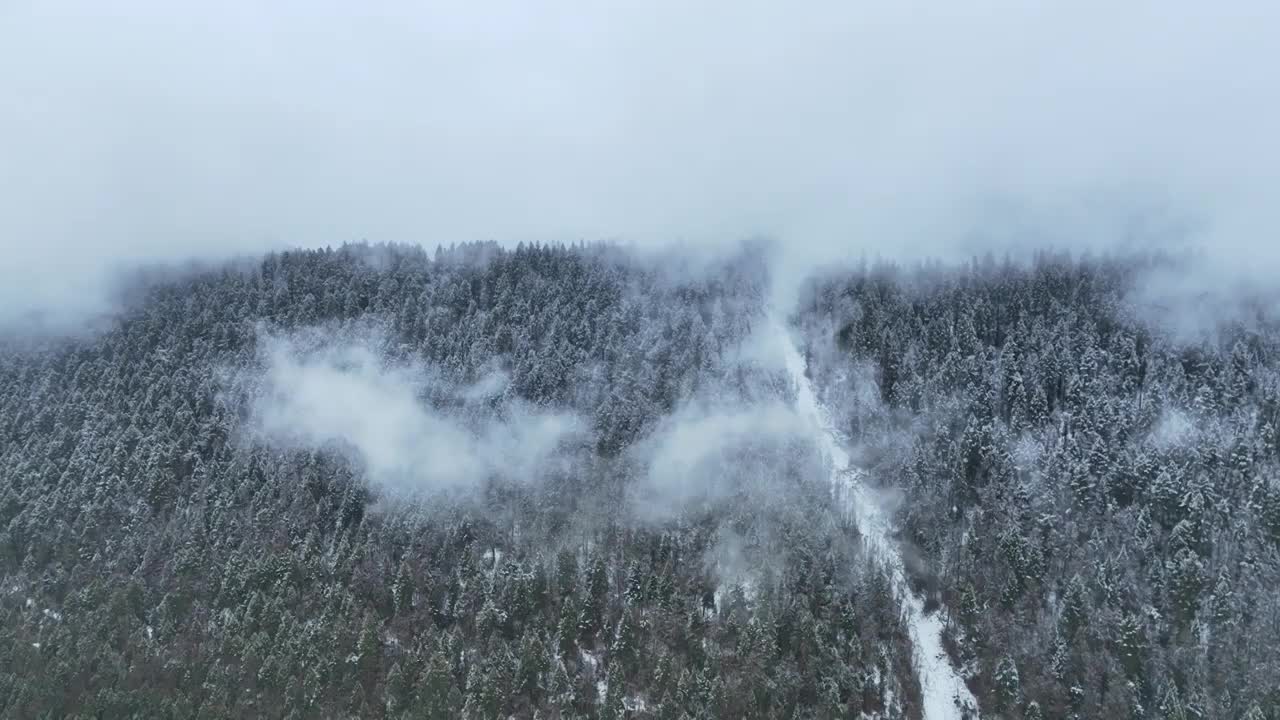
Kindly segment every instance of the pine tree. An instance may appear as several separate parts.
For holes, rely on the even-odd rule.
[[[558,647],[560,657],[562,661],[567,663],[571,660],[576,660],[577,654],[577,638],[579,633],[578,618],[571,602],[565,602],[562,606],[562,611],[557,629]]]
[[[557,590],[560,598],[573,597],[577,585],[577,580],[578,571],[576,558],[571,552],[564,550],[557,555]]]
[[[532,632],[526,632],[522,640],[518,659],[519,665],[515,686],[516,692],[528,696],[532,705],[536,705],[540,703],[543,692],[543,678],[550,666],[548,650],[539,637]]]
[[[454,689],[451,671],[451,664],[442,647],[437,646],[429,656],[422,680],[417,689],[417,701],[426,717],[451,717],[462,708],[455,706],[450,689]]]
[[[993,676],[995,686],[997,705],[997,709],[1003,709],[1015,707],[1020,701],[1021,691],[1021,683],[1017,667],[1011,657],[1005,656],[996,666]]]
[[[1088,611],[1087,600],[1087,591],[1083,581],[1078,574],[1071,579],[1063,598],[1062,611],[1060,618],[1060,634],[1069,641],[1075,637],[1076,633],[1085,625]]]
[[[1147,638],[1145,629],[1142,622],[1138,616],[1132,613],[1125,613],[1122,617],[1118,628],[1116,641],[1117,655],[1128,677],[1132,679],[1142,679],[1147,646]]]
[[[394,662],[387,674],[386,681],[385,703],[386,715],[394,717],[405,707],[408,697],[409,687],[409,681],[399,662]]]
[[[406,561],[402,558],[398,566],[396,576],[392,586],[393,605],[397,615],[403,615],[411,611],[415,587],[412,574]]]
[[[1190,720],[1185,706],[1175,685],[1169,684],[1166,688],[1160,700],[1159,706],[1159,710],[1161,714],[1162,720]]]
[[[634,671],[635,665],[639,657],[640,643],[634,620],[629,612],[624,612],[619,622],[611,653],[617,661],[617,669],[626,675],[630,675]]]
[[[607,687],[605,697],[600,699],[602,704],[600,715],[602,720],[622,720],[626,715],[624,706],[625,684],[621,670],[616,665],[611,664],[607,672]]]

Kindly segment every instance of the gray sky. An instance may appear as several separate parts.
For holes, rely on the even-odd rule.
[[[1279,4],[1272,2],[809,2],[594,2],[586,0],[433,2],[0,0],[0,315],[33,308],[68,313],[94,307],[104,268],[113,265],[367,239],[435,244],[474,239],[618,239],[710,243],[766,233],[792,245],[797,267],[860,251],[902,256],[1045,244],[1110,248],[1137,235],[1175,242],[1188,227],[1232,269],[1277,267],[1280,172]]]

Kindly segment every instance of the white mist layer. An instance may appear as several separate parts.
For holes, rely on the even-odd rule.
[[[681,240],[701,246],[759,234],[787,243],[785,274],[792,278],[860,255],[961,260],[980,251],[1204,246],[1217,270],[1269,284],[1280,263],[1274,188],[1280,183],[1280,83],[1274,83],[1280,4],[1258,0],[1229,3],[853,3],[699,2],[594,3],[577,0],[430,3],[208,2],[48,0],[0,5],[0,321],[31,316],[64,322],[114,309],[107,269],[358,240],[441,242],[494,239],[506,242],[617,238],[650,244]]]
[[[371,481],[388,489],[408,492],[464,489],[478,486],[490,477],[530,477],[552,458],[562,442],[581,428],[574,416],[508,407],[502,418],[487,417],[469,424],[458,418],[434,411],[419,397],[431,374],[419,366],[389,367],[364,345],[350,344],[306,352],[288,339],[272,338],[266,341],[267,366],[263,389],[253,407],[255,438],[273,447],[313,449],[336,447],[364,467]],[[456,394],[466,399],[493,390],[500,380],[459,389]]]
[[[657,522],[668,520],[695,506],[716,505],[726,501],[736,493],[747,492],[758,498],[765,497],[778,470],[776,459],[784,456],[793,464],[803,460],[792,452],[791,444],[802,439],[795,410],[780,401],[753,406],[711,407],[694,404],[684,407],[665,420],[635,451],[649,466],[630,492],[633,509],[640,519]]]
[[[864,483],[862,470],[855,466],[827,411],[819,402],[810,379],[806,375],[806,363],[785,326],[776,319],[773,323],[779,347],[783,348],[786,368],[797,389],[797,413],[816,435],[820,446],[830,462],[833,494],[852,511],[869,552],[887,569],[891,584],[901,600],[916,656],[914,666],[918,675],[923,697],[923,717],[927,720],[947,720],[965,717],[965,712],[976,717],[976,701],[968,689],[960,672],[952,663],[942,644],[942,620],[938,613],[926,613],[922,599],[911,592],[897,541],[893,537],[889,514],[874,498]]]

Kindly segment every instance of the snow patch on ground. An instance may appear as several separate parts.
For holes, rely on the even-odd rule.
[[[492,572],[496,572],[504,557],[503,549],[494,547],[484,552],[483,557]]]
[[[923,717],[927,720],[958,720],[967,716],[977,717],[976,701],[968,689],[960,672],[952,663],[942,644],[942,621],[938,613],[925,613],[923,599],[911,592],[902,558],[892,532],[890,517],[867,486],[861,469],[854,465],[841,435],[835,428],[827,411],[819,402],[811,381],[806,374],[806,362],[785,325],[774,320],[787,370],[797,388],[797,411],[817,432],[820,445],[831,464],[834,494],[853,512],[858,527],[869,549],[886,568],[897,595],[901,598],[916,656],[914,661],[923,695]]]

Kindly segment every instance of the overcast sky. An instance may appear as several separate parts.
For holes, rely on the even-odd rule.
[[[1134,239],[1212,243],[1234,267],[1276,267],[1280,177],[1279,3],[1256,0],[1229,2],[667,2],[530,1],[362,2],[222,0],[218,2],[0,0],[0,312],[91,308],[106,266],[358,240],[423,242],[602,239],[715,242],[768,234],[795,247],[803,264],[856,252],[952,255],[977,248],[1043,245],[1108,248]]]

